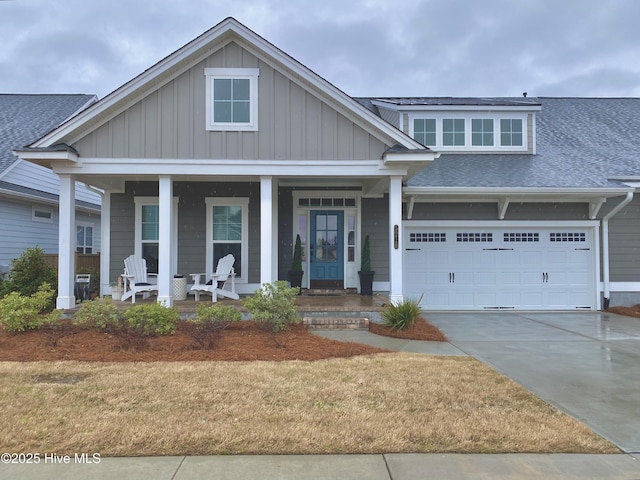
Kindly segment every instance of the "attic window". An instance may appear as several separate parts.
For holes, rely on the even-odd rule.
[[[206,130],[213,131],[258,131],[258,81],[259,69],[253,68],[205,68],[206,84]]]

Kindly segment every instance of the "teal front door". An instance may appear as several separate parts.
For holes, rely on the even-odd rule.
[[[318,286],[341,286],[343,282],[344,268],[344,254],[343,241],[344,213],[340,211],[311,211],[310,228],[310,281]]]

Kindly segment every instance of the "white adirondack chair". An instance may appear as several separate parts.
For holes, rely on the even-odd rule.
[[[235,271],[233,266],[235,262],[233,254],[229,254],[219,259],[215,273],[211,275],[211,280],[205,283],[201,283],[202,277],[206,277],[206,273],[200,273],[190,274],[194,282],[191,291],[194,291],[196,301],[199,301],[200,293],[209,293],[212,297],[212,302],[216,302],[218,296],[222,296],[233,299],[239,299],[239,295],[235,292]]]
[[[125,267],[123,276],[124,282],[124,293],[121,298],[122,302],[129,298],[135,303],[136,294],[143,293],[143,298],[147,298],[151,292],[157,292],[158,288],[157,283],[157,274],[147,273],[147,266],[144,258],[131,255],[124,260]],[[156,277],[155,283],[150,282],[151,277]]]

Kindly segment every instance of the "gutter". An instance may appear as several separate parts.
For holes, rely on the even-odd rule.
[[[621,202],[611,211],[602,218],[602,240],[603,262],[604,303],[602,308],[606,310],[609,306],[610,298],[610,273],[609,250],[609,220],[623,209],[627,205],[633,200],[633,192],[627,192],[625,199]]]

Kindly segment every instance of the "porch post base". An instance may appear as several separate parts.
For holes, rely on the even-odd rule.
[[[396,304],[402,303],[403,299],[404,299],[402,294],[394,294],[389,296],[390,302],[395,305]]]
[[[58,296],[56,300],[56,308],[59,309],[63,310],[75,308],[76,302],[75,296]]]
[[[160,296],[160,294],[157,298],[157,302],[161,304],[163,306],[167,308],[171,308],[173,305],[173,296]]]

